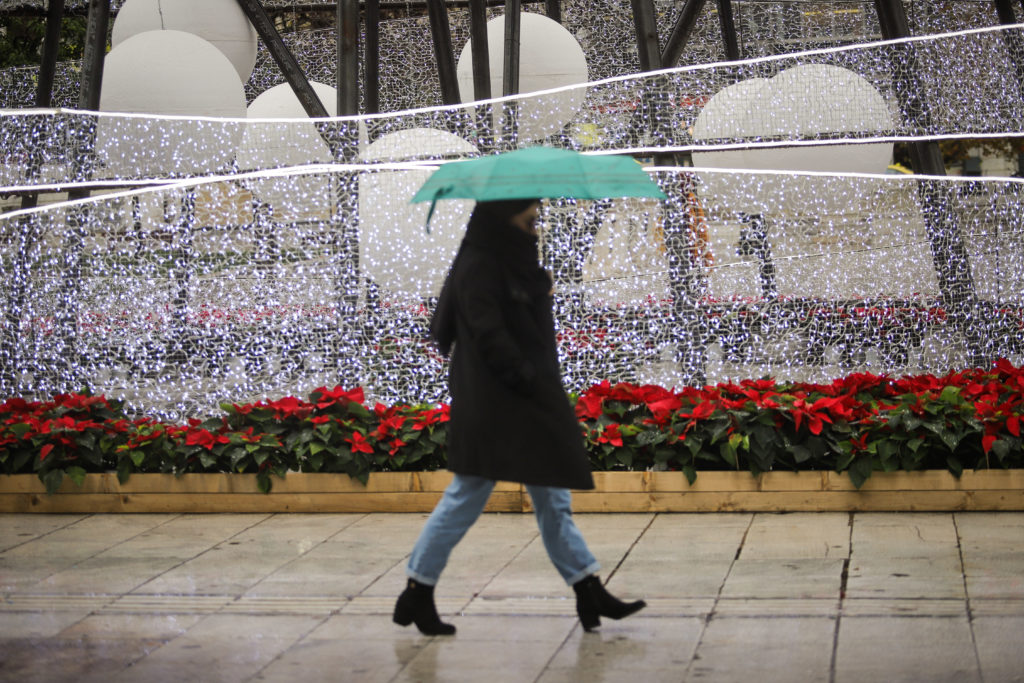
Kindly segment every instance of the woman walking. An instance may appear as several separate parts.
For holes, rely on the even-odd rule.
[[[432,593],[454,547],[479,517],[497,480],[523,483],[530,494],[544,546],[554,566],[576,594],[576,611],[587,632],[600,625],[600,615],[618,620],[645,607],[643,600],[625,603],[609,594],[595,573],[600,568],[572,519],[569,488],[590,489],[594,486],[577,421],[562,386],[556,348],[552,310],[552,279],[538,263],[536,222],[540,204],[536,199],[478,202],[469,222],[466,234],[441,293],[430,331],[443,354],[451,352],[450,389],[452,400],[448,447],[448,467],[456,476],[433,511],[413,549],[407,569],[408,582],[395,607],[393,621],[404,626],[413,623],[426,635],[454,635],[455,627],[439,620]],[[499,432],[496,420],[510,427]]]

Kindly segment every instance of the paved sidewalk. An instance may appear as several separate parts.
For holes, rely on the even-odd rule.
[[[1001,682],[1024,681],[1024,513],[862,513],[732,514],[596,514],[576,516],[614,594],[648,600],[649,608],[622,622],[605,621],[599,633],[581,632],[571,594],[548,562],[531,515],[487,514],[457,549],[437,591],[439,610],[460,629],[455,637],[428,638],[390,623],[390,609],[403,584],[404,562],[426,516],[419,514],[216,515],[0,515],[0,681],[33,681],[284,681],[542,681],[670,681]]]

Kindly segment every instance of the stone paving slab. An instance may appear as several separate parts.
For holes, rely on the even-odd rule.
[[[1024,682],[1024,513],[584,514],[576,517],[613,593],[648,600],[648,609],[624,621],[605,620],[597,633],[583,633],[576,618],[574,596],[547,561],[532,514],[486,514],[457,548],[437,590],[439,611],[460,629],[454,638],[429,638],[390,622],[391,609],[404,581],[404,564],[427,515],[411,514],[0,515],[0,681],[153,683],[163,681],[536,681],[548,683],[571,681],[822,681],[833,683],[889,681]]]

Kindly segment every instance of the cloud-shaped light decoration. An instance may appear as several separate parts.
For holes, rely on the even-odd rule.
[[[519,92],[526,93],[588,82],[588,66],[583,50],[574,36],[557,22],[539,14],[523,12],[521,16],[520,31],[520,61]],[[586,91],[581,88],[520,100],[518,128],[519,139],[525,141],[538,140],[558,132],[573,119],[585,99]],[[504,14],[487,21],[487,37],[490,68],[491,97],[501,97],[504,53]],[[463,48],[458,61],[457,74],[462,102],[474,100],[474,86],[472,70],[472,45],[470,40]],[[495,113],[495,125],[501,125],[500,106]]]
[[[886,133],[893,128],[892,116],[884,98],[870,82],[851,70],[827,64],[806,64],[787,69],[770,79],[753,78],[727,87],[710,99],[695,121],[692,133],[695,141],[772,139],[777,137],[808,138],[838,134]],[[851,144],[841,145],[807,145],[770,149],[752,149],[694,152],[695,166],[716,168],[769,169],[850,173],[884,173],[892,155],[892,143]],[[710,176],[701,188],[703,195],[734,202],[737,209],[760,213],[797,210],[805,200],[792,187],[761,182],[754,188],[744,177]],[[825,193],[834,199],[830,208],[839,211],[859,208],[849,204],[858,198],[834,187]]]
[[[205,39],[183,31],[157,30],[138,34],[124,41],[106,55],[100,105],[101,111],[206,117],[242,118],[245,114],[245,98],[242,84],[234,67],[224,54]],[[237,122],[101,117],[97,130],[97,152],[103,166],[99,173],[111,176],[181,175],[217,172],[231,161],[241,133],[241,127]]]
[[[331,151],[314,124],[308,121],[308,115],[289,84],[283,83],[267,90],[254,99],[247,109],[248,118],[254,120],[246,125],[236,160],[241,171],[334,162]],[[275,221],[299,220],[314,213],[330,212],[333,201],[329,199],[330,183],[326,176],[300,176],[247,181],[247,186],[263,201],[273,205]],[[337,108],[336,88],[312,81],[311,86],[329,114],[335,116]],[[360,121],[359,131],[360,147],[366,143],[366,126]],[[321,201],[309,201],[316,196]]]
[[[247,82],[256,64],[257,46],[257,33],[235,0],[127,0],[118,11],[111,34],[111,44],[115,48],[126,40],[140,33],[157,30],[176,30],[194,34],[208,41],[224,53],[234,66],[242,82]]]
[[[410,199],[433,171],[413,169],[394,171],[372,171],[361,175],[359,185],[360,264],[378,285],[394,293],[422,299],[437,295],[464,233],[474,202],[467,200],[446,200],[438,202],[430,223],[429,234],[426,229],[427,203],[410,204]],[[365,161],[394,162],[430,158],[464,158],[477,154],[476,146],[453,134],[435,129],[415,128],[386,134],[368,146],[362,157]]]

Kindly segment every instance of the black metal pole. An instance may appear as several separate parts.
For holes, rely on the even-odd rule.
[[[365,113],[378,113],[380,109],[380,84],[379,63],[380,57],[379,44],[380,22],[380,7],[379,0],[365,0],[366,43],[364,48],[365,94]]]
[[[988,335],[985,329],[985,316],[979,311],[976,289],[965,243],[955,215],[948,207],[950,189],[939,182],[924,180],[919,182],[919,199],[943,305],[949,311],[951,322],[965,340],[972,365],[987,366],[991,359],[985,349]],[[895,89],[904,118],[919,133],[930,129],[930,111],[922,95],[923,91],[917,68],[913,45],[904,43],[892,46]],[[910,37],[910,29],[902,0],[874,0],[883,38],[889,40]],[[911,163],[915,173],[932,176],[946,176],[941,154],[936,142],[916,141],[909,144]]]
[[[453,51],[450,27],[447,10],[444,0],[428,0],[427,4],[436,61],[437,61],[442,100],[443,105],[454,105],[460,103],[456,69]]]
[[[95,111],[99,108],[103,69],[103,65],[106,49],[110,10],[110,0],[90,0],[82,66],[83,71],[79,99],[79,108]]]
[[[519,94],[521,4],[521,0],[508,0],[505,5],[504,32],[503,84],[502,95],[506,96]]]
[[[52,93],[61,34],[61,28],[64,11],[64,0],[51,0],[48,4],[43,52],[39,72],[36,99],[36,106],[40,108],[49,108],[52,103]],[[33,158],[28,171],[30,178],[36,176],[41,159],[41,146],[37,146],[32,152]],[[38,194],[34,193],[22,196],[21,209],[28,209],[36,206],[38,201]],[[48,130],[42,130],[42,135],[49,136]],[[44,121],[43,126],[48,128],[48,121]]]
[[[359,312],[359,301],[361,289],[359,238],[360,229],[358,205],[359,178],[356,172],[343,172],[332,177],[336,202],[334,219],[336,224],[334,262],[340,319],[336,349],[339,372],[343,382],[351,386],[362,381],[359,346],[363,333]],[[358,114],[358,74],[359,0],[338,0],[336,11],[337,31],[337,103],[339,116],[353,116]],[[343,123],[324,128],[322,135],[334,137],[335,144],[332,148],[336,160],[343,163],[355,161],[358,154],[358,129],[356,125]]]
[[[717,0],[720,26],[727,59],[730,61],[735,61],[741,59],[731,0]]]
[[[551,19],[561,24],[561,4],[560,0],[545,0],[546,15]]]
[[[312,118],[327,118],[329,114],[310,85],[308,80],[295,58],[285,45],[274,24],[258,0],[236,0],[255,29],[302,105],[308,116]],[[339,12],[341,6],[339,1]]]
[[[651,71],[661,68],[661,54],[657,29],[654,4],[653,0],[631,0],[634,23],[636,34],[640,67],[642,71]]]
[[[679,14],[666,44],[661,54],[661,68],[668,68],[677,66],[686,45],[694,27],[697,19],[705,4],[706,0],[687,0]]]
[[[475,100],[489,99],[492,95],[491,91],[489,49],[487,31],[486,0],[470,0],[470,25],[471,53]]]
[[[50,108],[52,101],[52,91],[60,42],[61,30],[65,4],[65,0],[49,0],[47,12],[45,36],[37,90],[36,105],[42,108]]]
[[[359,114],[358,81],[359,21],[359,0],[340,0],[337,4],[337,21],[339,38],[337,42],[337,115],[342,116],[354,116]]]

